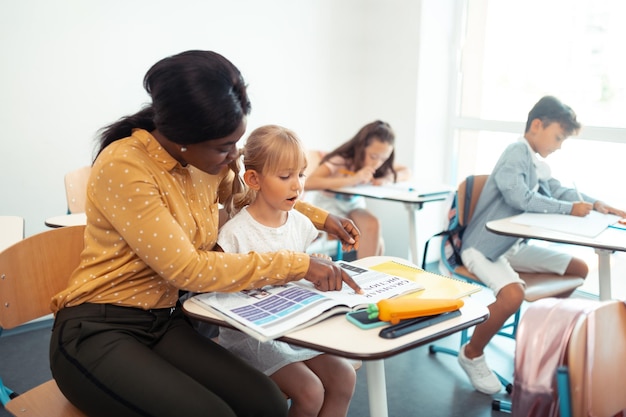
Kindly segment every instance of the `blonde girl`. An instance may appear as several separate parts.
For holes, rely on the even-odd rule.
[[[218,238],[218,245],[226,252],[246,253],[251,251],[260,252],[288,250],[303,252],[316,237],[318,233],[309,219],[293,208],[303,192],[307,163],[305,151],[295,133],[288,129],[274,125],[259,127],[251,133],[244,147],[243,156],[245,171],[242,178],[249,189],[246,194],[233,200],[235,214],[221,229]],[[346,416],[356,383],[356,373],[351,363],[346,359],[277,341],[261,342],[241,332],[222,328],[220,332],[219,343],[268,375],[291,400],[289,417],[331,417]]]

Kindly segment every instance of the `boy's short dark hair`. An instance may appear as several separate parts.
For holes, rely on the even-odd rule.
[[[545,96],[539,100],[530,111],[528,115],[528,119],[526,125],[525,132],[529,131],[532,121],[539,118],[545,126],[546,126],[553,122],[559,123],[567,136],[570,136],[577,133],[581,127],[581,124],[577,121],[575,112],[569,107],[553,96]]]

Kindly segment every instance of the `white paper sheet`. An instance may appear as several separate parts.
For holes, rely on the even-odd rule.
[[[378,198],[384,198],[410,201],[420,197],[429,197],[435,195],[444,195],[448,194],[452,191],[449,186],[442,184],[428,184],[426,183],[418,184],[410,182],[399,182],[401,183],[388,184],[377,186],[367,184],[350,187],[344,187],[336,190],[347,192],[354,194]]]
[[[603,214],[594,210],[589,215],[582,217],[559,214],[537,213],[523,213],[512,218],[510,222],[531,226],[540,227],[545,229],[558,231],[588,237],[595,237],[605,230],[608,226],[617,222],[621,217],[610,214]]]

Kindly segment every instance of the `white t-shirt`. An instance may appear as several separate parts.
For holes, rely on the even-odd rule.
[[[319,233],[310,220],[305,216],[296,210],[289,211],[287,221],[281,226],[276,228],[263,225],[255,220],[249,213],[246,206],[240,212],[222,226],[219,232],[218,243],[225,252],[238,253],[246,253],[251,251],[260,252],[274,252],[280,250],[288,250],[300,252],[305,252],[307,247],[313,242]]]
[[[288,250],[304,252],[317,236],[318,232],[309,219],[296,210],[289,211],[287,220],[284,225],[276,228],[263,225],[255,220],[244,207],[239,213],[227,222],[220,230],[218,238],[218,243],[225,252],[246,253],[251,251],[260,252],[273,252],[279,250]],[[271,375],[288,364],[310,359],[321,354],[320,352],[277,341],[261,342],[242,332],[226,328],[220,328],[219,343],[267,375]]]

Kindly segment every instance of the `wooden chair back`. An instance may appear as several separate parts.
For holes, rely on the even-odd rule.
[[[626,410],[626,330],[626,305],[623,301],[613,300],[602,303],[597,309],[587,315],[583,315],[575,326],[569,341],[567,357],[569,376],[569,387],[572,417],[607,416],[615,416]]]
[[[0,254],[0,327],[10,329],[30,321],[51,314],[50,303],[52,297],[66,287],[71,273],[78,265],[79,256],[83,248],[83,238],[84,226],[73,226],[48,230],[24,239],[4,250]]]
[[[52,297],[66,287],[72,271],[78,266],[81,252],[84,246],[83,234],[85,226],[71,226],[48,230],[26,238],[0,252],[0,327],[8,329],[13,328],[35,319],[51,314],[50,305]],[[5,404],[5,408],[15,416],[26,417],[86,417],[83,413],[73,406],[63,395],[54,380],[50,380],[24,393],[19,394]]]
[[[473,180],[471,194],[471,200],[469,206],[469,212],[467,216],[465,216],[465,197],[467,193],[468,181],[467,179],[463,180],[459,185],[457,190],[458,196],[458,218],[461,225],[465,226],[462,220],[467,219],[468,223],[473,215],[477,202],[487,180],[490,175],[473,175]]]
[[[85,166],[67,173],[64,178],[65,187],[68,210],[69,214],[85,212],[86,194],[87,183],[91,172],[91,166]]]
[[[307,150],[307,168],[305,171],[305,175],[310,175],[319,165],[319,164],[326,153],[325,151],[317,150]]]
[[[307,160],[307,167],[305,171],[305,176],[308,177],[319,165],[322,159],[326,152],[319,150],[307,150],[306,154]],[[315,199],[315,195],[320,191],[314,190],[308,190],[302,195],[302,199],[307,202],[311,203]]]

